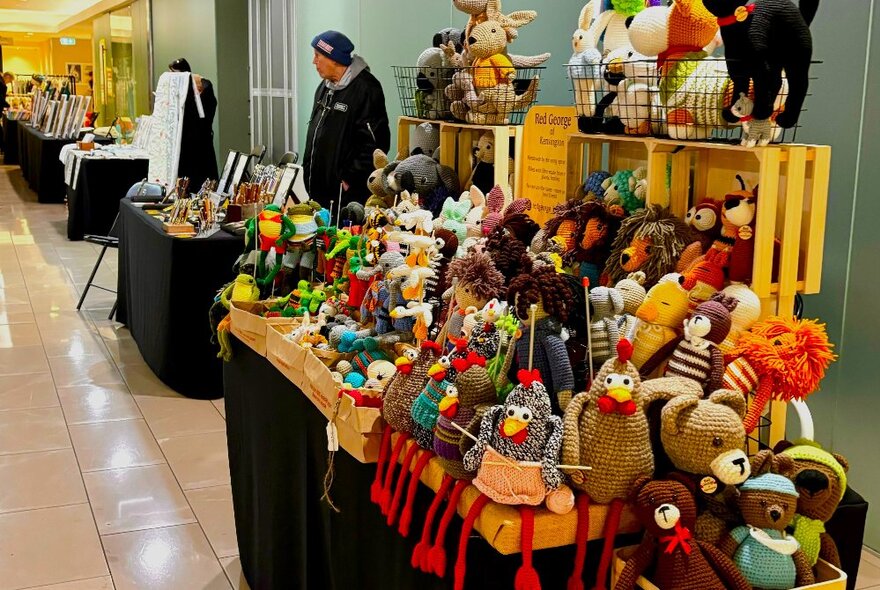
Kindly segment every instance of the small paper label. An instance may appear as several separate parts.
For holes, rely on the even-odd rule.
[[[332,422],[328,422],[327,427],[326,426],[328,444],[327,447],[329,452],[335,452],[339,450],[338,433],[336,425]]]
[[[702,479],[700,483],[700,487],[703,492],[707,494],[713,494],[717,491],[718,487],[717,482],[714,477],[707,476]]]

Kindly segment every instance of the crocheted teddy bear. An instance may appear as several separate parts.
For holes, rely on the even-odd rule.
[[[783,475],[767,473],[749,479],[740,487],[738,505],[746,525],[735,528],[720,544],[720,549],[731,558],[752,586],[766,590],[789,590],[795,587],[807,586],[815,583],[815,577],[805,554],[797,540],[786,533],[786,529],[794,519],[799,495],[793,483]]]
[[[645,478],[636,484],[633,499],[634,509],[637,517],[646,530],[644,538],[636,551],[627,561],[614,590],[635,590],[637,577],[650,568],[653,572],[652,583],[661,589],[690,590],[751,590],[750,585],[731,560],[712,544],[693,538],[697,514],[697,506],[689,489],[681,483],[674,481],[655,481]]]
[[[840,455],[828,452],[815,442],[803,440],[782,450],[781,455],[793,459],[793,469],[787,474],[794,483],[800,495],[798,500],[797,511],[793,522],[794,530],[793,535],[798,541],[804,551],[810,565],[814,566],[819,558],[840,568],[840,559],[835,542],[825,531],[825,524],[833,515],[847,488],[847,473],[849,466],[847,460]]]
[[[519,385],[510,393],[504,404],[492,407],[483,416],[480,424],[478,440],[464,456],[465,468],[478,472],[472,483],[481,493],[468,512],[461,532],[455,572],[455,589],[462,590],[464,586],[467,544],[474,522],[489,501],[518,506],[522,521],[522,546],[523,564],[516,574],[515,586],[524,590],[540,590],[538,575],[531,562],[532,552],[532,533],[534,525],[534,507],[546,502],[551,511],[562,513],[570,511],[573,505],[572,491],[563,485],[563,476],[558,467],[562,441],[563,427],[561,418],[552,414],[549,396],[538,371],[519,370],[518,375]]]
[[[720,293],[716,293],[710,300],[698,305],[689,319],[684,320],[684,335],[673,352],[665,371],[665,376],[678,376],[695,380],[707,394],[721,388],[725,367],[723,355],[718,346],[728,335],[731,323],[731,313],[739,302]]]
[[[744,451],[745,435],[742,420],[746,408],[744,398],[736,392],[720,390],[713,393],[706,399],[701,399],[703,393],[693,380],[680,379],[684,384],[681,392],[690,391],[671,399],[661,411],[660,438],[665,452],[680,477],[690,480],[701,512],[694,531],[697,538],[712,543],[717,543],[730,526],[738,522],[735,507],[736,486],[744,482],[751,474],[750,463]]]

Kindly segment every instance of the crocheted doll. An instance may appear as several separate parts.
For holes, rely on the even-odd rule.
[[[576,208],[576,218],[577,222],[571,248],[563,253],[563,260],[565,264],[574,268],[576,277],[588,277],[590,286],[598,286],[600,281],[600,275],[607,261],[611,247],[621,223],[623,215],[619,207],[599,202],[587,202]]]
[[[494,266],[492,260],[487,254],[479,253],[472,253],[464,258],[454,260],[449,264],[448,275],[455,286],[444,294],[444,299],[452,299],[455,309],[449,314],[442,333],[458,338],[461,332],[464,319],[464,311],[470,307],[481,309],[490,300],[500,296],[504,283],[504,277]]]
[[[257,286],[253,276],[244,274],[239,274],[236,280],[226,286],[221,292],[212,307],[209,315],[212,319],[216,314],[215,308],[225,311],[225,315],[219,322],[215,330],[217,341],[221,347],[217,357],[229,362],[232,358],[232,351],[229,331],[231,320],[229,313],[231,302],[243,302],[256,301],[260,299],[260,290]]]
[[[751,191],[746,190],[744,182],[741,176],[736,176],[742,185],[742,190],[727,195],[723,207],[723,223],[731,228],[735,236],[733,245],[730,253],[729,278],[732,282],[751,282],[755,246],[754,237],[754,228],[757,209],[758,186]]]
[[[565,412],[562,464],[590,466],[592,470],[586,472],[566,470],[574,487],[584,493],[577,496],[578,513],[577,546],[575,569],[567,587],[572,590],[583,589],[582,578],[589,524],[589,503],[611,504],[606,520],[605,542],[594,588],[604,590],[615,537],[624,503],[631,493],[634,485],[641,477],[650,477],[654,471],[654,460],[645,408],[650,400],[643,395],[641,379],[637,369],[630,361],[632,347],[628,341],[622,339],[617,346],[617,356],[607,361],[598,371],[589,391],[580,393],[574,397]]]
[[[720,544],[720,549],[731,558],[751,585],[766,590],[785,590],[815,584],[815,578],[806,556],[796,539],[785,533],[794,518],[799,495],[793,483],[785,476],[772,473],[767,473],[749,479],[740,487],[738,505],[746,525],[735,528]]]
[[[750,137],[758,139],[770,136],[770,117],[774,110],[774,101],[782,82],[782,71],[790,86],[784,110],[775,121],[783,128],[791,128],[797,123],[809,86],[809,70],[812,52],[812,40],[809,26],[818,8],[819,0],[805,0],[796,5],[790,0],[763,0],[743,5],[739,0],[704,0],[705,8],[718,18],[729,74],[733,84],[733,97],[754,90],[754,119],[750,123]],[[725,111],[727,121],[735,122],[737,118]]]
[[[623,299],[623,315],[624,321],[621,327],[621,335],[632,341],[634,334],[630,334],[632,333],[638,320],[636,316],[637,311],[644,301],[646,297],[645,280],[645,273],[638,271],[627,276],[627,278],[620,280],[614,287],[621,295]]]
[[[438,406],[440,412],[434,433],[433,448],[440,464],[447,473],[430,507],[423,526],[421,539],[414,549],[411,561],[414,568],[443,577],[446,569],[445,538],[448,527],[456,511],[461,494],[475,474],[464,467],[463,458],[471,444],[471,439],[461,433],[461,428],[476,434],[484,411],[497,403],[496,389],[485,367],[485,359],[472,353],[467,358],[454,360],[457,374],[454,383]],[[449,497],[447,506],[442,516],[432,544],[431,533],[434,519],[447,492]]]
[[[742,333],[749,331],[761,316],[761,303],[759,298],[748,286],[741,284],[734,284],[726,287],[722,290],[723,294],[737,300],[738,304],[731,314],[731,328],[729,334],[719,346],[720,350],[726,355],[731,354]]]
[[[626,335],[621,329],[625,320],[621,315],[624,311],[624,302],[622,294],[616,289],[605,287],[596,287],[590,291],[589,298],[592,310],[590,329],[591,333],[592,353],[593,362],[600,365],[616,354],[616,347],[621,337]]]
[[[681,483],[674,481],[652,481],[647,477],[636,484],[633,496],[633,503],[636,515],[646,530],[644,539],[636,551],[627,561],[614,590],[635,590],[637,578],[650,568],[653,572],[652,583],[659,588],[681,590],[750,590],[751,587],[732,561],[712,544],[693,538],[697,515],[697,506],[689,489]]]
[[[801,400],[816,391],[829,365],[835,358],[824,325],[811,320],[801,320],[772,316],[754,325],[750,331],[741,335],[733,354],[737,357],[728,365],[724,377],[724,387],[738,391],[744,395],[754,392],[754,396],[744,421],[746,432],[751,433],[757,426],[766,406],[771,399],[782,401]]]
[[[647,169],[642,167],[634,170],[621,170],[605,180],[602,185],[605,190],[603,200],[610,204],[620,204],[629,215],[644,207],[647,193]]]
[[[534,507],[546,502],[553,512],[565,513],[571,510],[573,503],[573,494],[563,483],[563,475],[558,468],[562,442],[563,427],[561,418],[552,414],[549,396],[537,370],[530,372],[521,369],[518,373],[519,385],[510,393],[503,405],[495,405],[484,414],[480,423],[478,441],[464,456],[465,468],[478,472],[472,483],[482,493],[471,507],[465,519],[461,532],[455,572],[455,589],[464,590],[467,544],[475,520],[489,501],[518,506],[522,521],[522,546],[523,564],[516,574],[515,587],[524,590],[539,590],[541,586],[537,573],[532,564],[532,533],[534,525]]]
[[[660,205],[652,205],[635,213],[623,220],[612,247],[604,273],[608,277],[602,284],[615,284],[632,272],[641,271],[646,275],[645,286],[653,286],[663,276],[674,271],[680,256],[686,246],[692,242],[689,229],[682,220]]]
[[[283,214],[279,206],[272,204],[266,206],[260,214],[247,222],[246,231],[251,240],[257,243],[260,254],[257,268],[261,270],[265,268],[266,260],[270,250],[274,249],[276,253],[276,260],[271,270],[268,274],[257,279],[257,285],[264,286],[271,284],[281,267],[284,254],[286,250],[287,240],[296,235],[296,228],[287,216]]]
[[[682,394],[675,397],[662,408],[660,422],[660,438],[664,452],[676,470],[676,476],[689,484],[695,491],[700,512],[694,532],[698,539],[716,544],[733,525],[740,524],[735,506],[736,486],[744,482],[751,474],[749,459],[744,451],[745,435],[742,419],[746,409],[744,398],[736,392],[725,390],[714,391],[707,399],[702,399],[703,391],[691,380],[680,379]]]
[[[561,335],[562,327],[568,320],[571,303],[574,297],[567,281],[552,268],[541,267],[529,273],[522,274],[512,280],[507,293],[507,300],[523,325],[522,334],[516,345],[517,365],[520,369],[528,369],[530,355],[533,360],[533,367],[546,376],[545,381],[555,412],[562,413],[570,401],[574,386],[574,376],[566,347]],[[530,351],[530,342],[534,339],[534,350]],[[536,304],[533,318],[531,304]],[[533,324],[535,333],[533,338],[531,334]]]
[[[737,301],[717,292],[711,299],[697,306],[690,318],[684,321],[684,336],[675,349],[668,363],[664,375],[669,376],[677,376],[692,379],[698,383],[707,394],[721,388],[725,367],[723,355],[718,346],[728,334],[731,323],[731,313],[737,305]]]
[[[648,292],[644,301],[637,311],[636,316],[640,321],[636,327],[633,343],[634,349],[632,360],[633,364],[640,369],[643,375],[649,375],[671,354],[678,342],[682,325],[689,312],[687,292],[680,285],[680,275],[672,274],[665,276],[653,287]]]
[[[810,565],[814,566],[819,558],[840,568],[840,559],[836,545],[831,536],[825,532],[825,524],[833,515],[847,488],[847,473],[849,465],[846,459],[840,455],[830,453],[814,442],[805,440],[782,450],[782,455],[791,458],[794,464],[793,470],[787,474],[794,483],[800,495],[797,506],[797,513],[793,521],[794,530],[793,535],[798,541],[804,551]]]

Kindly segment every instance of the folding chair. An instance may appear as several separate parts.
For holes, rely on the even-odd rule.
[[[257,145],[252,148],[250,154],[252,157],[252,164],[255,165],[261,164],[266,152],[266,147],[263,145]]]
[[[299,154],[295,152],[286,152],[281,158],[278,163],[279,167],[289,164],[296,164],[299,158]]]
[[[102,246],[100,253],[76,308],[77,310],[81,309],[90,288],[94,287],[104,291],[116,294],[115,290],[94,284],[93,281],[108,248],[118,249],[119,245],[119,241],[117,233],[117,226],[119,218],[118,213],[107,236],[85,234],[84,241],[101,246]],[[112,307],[108,319],[113,319],[117,309],[118,297]]]

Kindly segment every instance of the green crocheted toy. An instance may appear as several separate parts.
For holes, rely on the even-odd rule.
[[[605,189],[604,202],[611,204],[620,204],[628,214],[645,207],[647,188],[647,171],[643,166],[634,170],[620,170],[603,182],[601,186]]]

